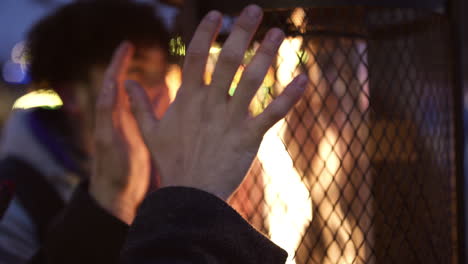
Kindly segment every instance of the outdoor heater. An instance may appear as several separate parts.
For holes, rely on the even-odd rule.
[[[260,113],[282,90],[293,77],[301,73],[307,73],[310,81],[305,95],[289,115],[274,126],[265,136],[256,159],[247,177],[230,202],[250,223],[289,253],[288,263],[306,264],[387,263],[461,263],[458,247],[463,236],[459,231],[456,189],[457,168],[456,103],[451,42],[451,26],[445,1],[309,0],[209,1],[188,1],[197,10],[193,17],[198,19],[210,9],[217,9],[234,16],[248,3],[257,3],[265,9],[265,18],[246,58],[246,64],[258,46],[258,42],[270,27],[280,27],[287,36],[272,67],[251,106],[253,115]],[[214,67],[220,47],[214,46],[211,52],[208,71]],[[235,91],[236,80],[231,90]]]

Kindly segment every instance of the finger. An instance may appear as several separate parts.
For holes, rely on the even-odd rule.
[[[96,112],[95,137],[97,145],[112,145],[115,128],[113,114],[117,99],[117,88],[115,82],[104,82],[103,86],[99,93],[96,106]]]
[[[154,133],[154,129],[158,122],[157,118],[154,113],[152,105],[145,91],[139,84],[134,81],[129,80],[125,82],[125,87],[129,96],[131,108],[133,114],[136,120],[141,133],[145,141],[150,138],[152,133]]]
[[[288,113],[301,97],[305,90],[308,80],[306,75],[302,74],[294,79],[278,97],[266,108],[264,112],[252,120],[254,128],[254,131],[257,131],[259,136],[263,136],[264,133],[276,123],[280,120],[285,117],[287,113]]]
[[[112,58],[111,62],[106,71],[105,76],[105,81],[123,81],[124,79],[134,52],[134,46],[130,43],[126,41],[119,45]]]
[[[132,59],[135,48],[133,46],[130,42],[124,41],[119,46],[112,57],[111,63],[109,65],[104,76],[104,83],[113,83],[117,89],[117,101],[114,105],[114,110],[125,107],[127,99],[125,94],[123,90],[123,83],[127,76],[128,68]]]
[[[115,110],[118,103],[119,86],[120,80],[125,74],[134,49],[131,44],[127,42],[123,42],[117,49],[114,54],[110,64],[106,71],[102,88],[99,93],[96,105],[96,130],[95,135],[96,143],[101,146],[109,146],[113,144],[116,134],[117,136],[116,130],[119,126],[120,119],[114,115]]]
[[[185,58],[182,77],[184,85],[182,89],[194,87],[199,87],[203,82],[203,78],[208,57],[210,48],[218,32],[221,25],[221,19],[222,15],[217,11],[210,11],[203,19],[196,31],[187,51]]]
[[[226,96],[236,73],[244,57],[245,52],[249,44],[261,21],[263,13],[261,7],[254,5],[250,5],[243,10],[240,16],[237,20],[230,35],[224,44],[215,69],[213,75],[211,85],[213,88],[213,100],[217,101],[226,100]]]
[[[248,106],[262,83],[271,65],[284,38],[284,33],[279,29],[271,29],[267,34],[256,54],[249,65],[246,67],[238,86],[232,99],[231,104],[233,111],[236,115],[241,117],[248,113]]]

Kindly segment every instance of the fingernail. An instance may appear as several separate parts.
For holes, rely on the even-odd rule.
[[[259,18],[262,12],[262,10],[259,6],[255,5],[250,5],[252,6],[248,6],[246,10],[248,16],[252,18]]]
[[[212,10],[214,11],[210,11],[208,15],[207,16],[207,17],[209,21],[215,22],[219,21],[219,20],[221,16],[221,15],[218,11]]]
[[[298,84],[300,88],[305,89],[306,86],[308,82],[308,78],[305,74],[301,74],[298,78]]]
[[[284,33],[279,29],[272,29],[268,34],[268,39],[273,42],[277,44],[281,43],[284,38]]]

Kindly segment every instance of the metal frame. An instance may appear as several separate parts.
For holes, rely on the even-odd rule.
[[[398,8],[409,8],[428,9],[438,11],[443,10],[446,5],[446,0],[365,0],[252,0],[221,1],[217,0],[206,0],[202,1],[198,0],[197,3],[202,8],[203,12],[215,9],[225,13],[232,14],[238,13],[244,7],[252,3],[260,5],[264,10],[273,9],[282,9],[300,7],[343,7],[358,6],[375,7]],[[192,0],[186,0],[183,2],[194,1]]]
[[[266,0],[258,0],[254,1],[266,9],[270,8],[274,8],[307,7],[341,7],[358,6],[375,7],[398,8],[412,8],[435,9],[443,8],[445,5],[445,0],[382,0],[378,1],[374,0],[276,0],[272,1]]]
[[[197,13],[200,16],[212,9],[216,9],[228,14],[235,14],[248,4],[255,3],[266,9],[288,9],[298,7],[345,7],[358,6],[396,8],[412,8],[429,10],[448,15],[451,25],[451,37],[450,41],[452,56],[453,101],[454,121],[454,147],[455,151],[453,155],[455,166],[456,210],[456,242],[457,250],[454,260],[461,264],[468,263],[468,231],[466,227],[468,223],[467,215],[468,209],[468,192],[464,189],[468,188],[468,168],[464,167],[465,153],[465,132],[468,128],[464,127],[463,99],[465,94],[468,94],[468,17],[464,16],[468,11],[468,2],[464,0],[346,0],[256,0],[252,1],[244,0],[229,1],[209,0],[165,0],[165,2],[191,3],[196,5]],[[422,25],[416,24],[416,28]]]
[[[468,19],[464,15],[464,11],[468,11],[468,5],[465,0],[453,0],[449,2],[450,20],[451,24],[453,68],[453,82],[454,88],[453,92],[455,128],[455,155],[454,159],[456,164],[456,173],[457,225],[457,230],[458,264],[466,263],[467,259],[467,254],[468,248],[466,243],[468,235],[466,228],[467,221],[466,214],[468,211],[468,204],[465,202],[468,194],[465,189],[468,182],[468,170],[464,167],[465,153],[465,132],[467,128],[464,127],[464,95],[468,90],[468,50],[464,47],[468,47]]]

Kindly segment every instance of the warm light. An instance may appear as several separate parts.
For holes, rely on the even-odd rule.
[[[17,43],[13,48],[11,54],[11,60],[15,63],[20,64],[23,70],[24,71],[25,71],[28,63],[26,49],[26,43],[24,41]]]
[[[184,42],[183,42],[181,37],[174,37],[176,38],[172,38],[169,43],[169,49],[171,54],[175,56],[185,56],[186,52],[186,47]]]
[[[291,158],[282,140],[283,128],[286,126],[284,118],[268,131],[264,137],[258,155],[259,160],[261,161],[265,172],[263,175],[265,184],[265,200],[267,204],[267,221],[269,228],[270,239],[288,252],[288,256],[287,263],[291,264],[295,263],[295,253],[301,242],[306,229],[312,220],[312,201],[307,187],[300,175],[295,168]],[[298,74],[297,67],[300,61],[298,55],[300,51],[302,43],[302,38],[289,38],[284,41],[279,50],[279,54],[277,62],[276,78],[277,82],[275,83],[275,71],[271,69],[264,81],[264,85],[278,85],[280,91],[289,84],[294,76]]]
[[[318,155],[312,162],[315,173],[318,177],[320,188],[313,188],[311,193],[313,200],[321,205],[317,207],[318,213],[322,216],[328,216],[327,221],[327,226],[331,232],[324,232],[322,238],[325,244],[331,243],[326,250],[326,255],[331,263],[346,264],[351,264],[355,260],[357,253],[357,248],[350,242],[354,240],[350,235],[362,234],[358,228],[353,229],[341,207],[336,205],[341,198],[341,192],[331,191],[332,184],[336,179],[338,170],[340,166],[340,160],[338,154],[342,151],[339,146],[336,133],[328,129],[319,144]],[[342,251],[342,245],[337,244],[350,241],[346,250]]]
[[[291,20],[296,27],[298,28],[301,33],[304,33],[306,30],[306,26],[307,24],[305,20],[306,16],[306,14],[303,8],[296,8],[293,12],[291,16]]]
[[[316,178],[317,186],[308,186],[300,172],[295,168],[291,157],[282,140],[286,122],[283,118],[265,134],[257,156],[263,168],[264,197],[266,205],[263,209],[266,216],[265,220],[271,240],[283,248],[288,252],[287,264],[294,264],[296,251],[303,241],[303,237],[313,218],[313,211],[318,216],[327,218],[323,226],[330,232],[324,232],[319,239],[327,246],[322,254],[326,256],[324,263],[339,264],[355,263],[357,259],[366,259],[367,244],[362,228],[363,224],[353,225],[348,218],[344,208],[338,204],[340,199],[344,199],[341,192],[332,190],[337,181],[346,181],[345,176],[339,169],[343,167],[342,159],[347,150],[341,147],[343,137],[331,128],[326,130],[318,143],[316,156],[310,161],[312,170],[311,176]],[[251,105],[251,109],[254,115],[259,114],[273,98],[272,91],[277,94],[292,81],[293,77],[301,73],[300,63],[306,63],[311,84],[317,83],[324,74],[316,62],[310,62],[314,57],[302,49],[303,43],[302,37],[290,37],[285,40],[280,48],[275,70],[270,68],[264,81]],[[205,82],[209,84],[221,50],[220,45],[214,45],[210,50],[205,76]],[[166,79],[173,100],[180,83],[181,77],[180,66],[175,66],[170,69]],[[304,27],[303,23],[306,15],[303,9],[296,9],[291,18],[293,23],[299,28]],[[243,64],[235,76],[230,91],[231,96],[239,82],[244,70]],[[368,107],[368,91],[365,87],[360,101],[364,113]],[[367,80],[367,72],[364,66],[358,73],[360,81],[364,84]],[[247,63],[254,53],[256,49],[250,49],[243,63]],[[312,103],[321,104],[327,103],[320,101]],[[313,210],[313,205],[317,206],[316,211]],[[179,40],[173,40],[176,45]]]
[[[171,103],[175,98],[178,90],[181,84],[182,76],[182,74],[180,66],[176,65],[171,65],[169,68],[168,72],[166,75],[165,80],[169,90],[169,95]]]
[[[278,63],[277,76],[278,84],[283,88],[287,86],[295,76],[299,73],[297,68],[299,64],[300,60],[300,56],[299,56],[302,44],[302,37],[297,37],[295,38],[287,38],[280,47],[279,52]]]
[[[339,167],[340,160],[336,154],[339,148],[337,144],[337,138],[335,134],[329,130],[327,130],[319,146],[319,157],[322,163],[324,162],[327,174],[334,176],[337,172]]]
[[[264,179],[265,187],[264,191],[266,204],[270,206],[265,207],[271,240],[288,252],[288,258],[287,263],[294,263],[295,252],[301,242],[304,231],[312,219],[312,203],[308,189],[298,173],[294,167],[292,160],[281,139],[282,129],[285,125],[284,118],[270,129],[265,135],[258,153],[258,157],[262,164],[264,171],[263,175]]]
[[[3,65],[2,72],[2,76],[4,81],[8,83],[21,84],[25,83],[28,81],[28,77],[23,66],[21,64],[13,62],[14,61],[9,60]]]
[[[52,90],[36,90],[38,91],[33,91],[23,96],[16,100],[13,106],[13,109],[27,109],[37,107],[42,107],[55,109],[56,108],[60,108],[63,104],[61,98]]]
[[[217,45],[213,45],[215,46],[211,47],[209,52],[212,54],[217,54],[221,52],[221,47]]]
[[[230,88],[229,93],[231,96],[235,94],[234,93],[240,81],[245,68],[244,66],[240,66],[237,71],[234,77]]]
[[[318,145],[318,153],[311,161],[312,172],[310,176],[316,177],[317,186],[308,187],[294,167],[281,138],[281,127],[285,125],[284,119],[265,135],[259,155],[265,170],[265,199],[269,207],[264,210],[270,211],[267,218],[271,239],[286,250],[289,254],[288,263],[295,263],[295,254],[312,219],[312,212],[325,219],[328,232],[322,232],[320,239],[325,245],[329,245],[322,254],[326,256],[324,263],[337,264],[344,264],[353,263],[358,255],[362,256],[359,242],[364,240],[363,232],[360,228],[352,226],[339,202],[343,198],[341,192],[332,190],[335,183],[343,176],[340,171],[342,154],[347,152],[339,146],[341,142],[336,132],[331,128],[326,130]],[[279,49],[276,75],[278,92],[292,81],[293,77],[300,73],[300,63],[309,64],[305,56],[309,56],[302,49],[303,41],[301,37],[287,38]],[[308,74],[312,83],[325,73],[318,67],[309,67]],[[293,18],[298,24],[304,15],[302,9],[297,9]],[[317,206],[314,212],[313,206]]]
[[[262,113],[265,108],[273,99],[273,87],[275,83],[275,72],[274,70],[271,66],[270,69],[269,69],[262,85],[257,92],[257,93],[252,101],[250,106],[250,110],[253,116],[257,116],[258,114]]]
[[[185,56],[186,54],[186,46],[181,37],[176,37],[172,39],[171,39],[169,43],[169,50],[172,55],[181,56]],[[214,44],[213,47],[211,47],[209,52],[213,54],[215,54],[220,53],[221,49],[221,48],[218,44]]]

